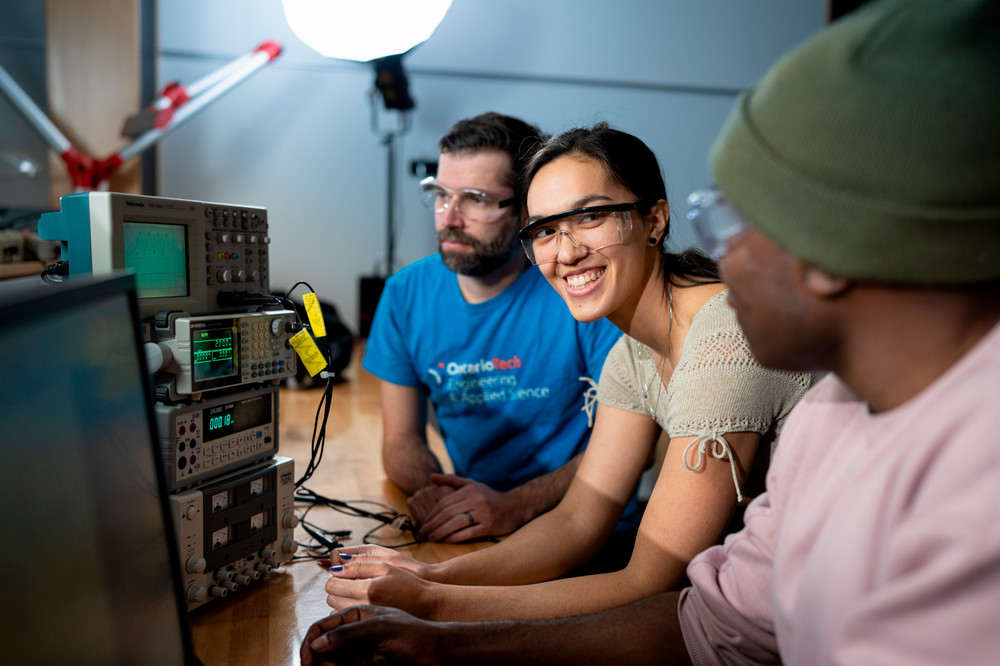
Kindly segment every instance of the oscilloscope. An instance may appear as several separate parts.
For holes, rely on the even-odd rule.
[[[294,462],[279,456],[279,381],[296,373],[297,357],[290,340],[303,326],[296,313],[270,294],[267,212],[265,208],[109,192],[84,192],[62,196],[59,211],[42,215],[37,228],[42,239],[60,241],[62,261],[55,270],[72,287],[75,280],[85,284],[88,277],[127,271],[133,274],[146,357],[144,367],[152,376],[153,406],[167,499],[172,510],[188,611],[262,578],[295,553]]]
[[[124,268],[136,273],[142,317],[150,317],[161,310],[181,310],[195,315],[248,309],[234,305],[234,294],[269,294],[268,247],[270,242],[266,208],[107,192],[82,192],[61,196],[61,211],[42,214],[38,224],[40,238],[60,242],[62,260],[68,263],[68,277],[90,274],[100,275]]]

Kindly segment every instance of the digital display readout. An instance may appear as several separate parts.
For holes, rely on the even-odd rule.
[[[197,381],[202,381],[227,377],[237,374],[239,367],[237,355],[237,330],[231,319],[226,319],[192,330],[193,377]]]
[[[251,397],[217,406],[203,410],[202,417],[207,439],[212,440],[222,438],[230,435],[238,431],[243,431],[270,424],[272,420],[272,393],[264,395]]]

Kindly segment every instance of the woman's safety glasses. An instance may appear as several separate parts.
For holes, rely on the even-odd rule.
[[[640,209],[642,202],[636,202],[579,208],[552,215],[530,223],[519,231],[518,235],[529,260],[536,265],[556,262],[564,236],[576,248],[592,253],[613,245],[621,244],[632,229],[631,211]]]

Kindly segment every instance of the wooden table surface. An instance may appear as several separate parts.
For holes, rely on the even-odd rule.
[[[307,627],[330,612],[323,587],[329,573],[312,560],[299,560],[284,565],[267,577],[224,599],[216,599],[191,612],[190,616],[195,652],[206,666],[233,664],[277,666],[299,663],[298,650]],[[357,345],[350,365],[343,374],[348,380],[334,387],[322,461],[305,486],[325,497],[346,501],[373,500],[405,512],[405,494],[386,480],[381,464],[381,418],[377,379],[360,368],[363,344]],[[281,389],[279,393],[279,455],[294,459],[296,480],[300,477],[310,457],[313,425],[322,389]],[[358,545],[365,534],[379,523],[375,520],[346,515],[325,507],[311,508],[307,520],[327,530],[351,530],[351,537],[340,540],[346,545]],[[423,543],[404,550],[423,561],[436,562],[489,544],[463,545]],[[388,527],[378,533],[390,543],[395,532],[397,544],[410,539]],[[432,449],[445,461],[439,437],[430,432]],[[295,537],[300,544],[310,543],[310,536],[299,525]],[[306,505],[299,505],[296,512],[301,515]]]
[[[0,263],[0,280],[12,279],[22,277],[34,275],[40,275],[46,264],[39,261],[20,261],[11,263]]]

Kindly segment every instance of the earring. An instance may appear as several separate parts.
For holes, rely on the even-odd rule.
[[[648,241],[651,246],[653,246],[657,245],[658,241],[658,239],[654,237],[649,237]]]

